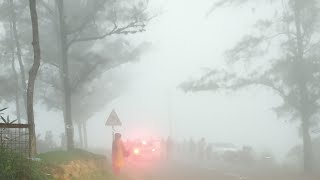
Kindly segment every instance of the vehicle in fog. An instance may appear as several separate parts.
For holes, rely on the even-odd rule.
[[[238,148],[234,145],[230,143],[209,143],[209,145],[211,145],[213,149],[214,152],[219,154],[223,154],[227,152],[235,152],[239,151],[239,148]]]
[[[160,140],[151,139],[149,140],[144,140],[137,139],[133,140],[129,140],[126,142],[126,146],[128,149],[128,150],[130,153],[129,159],[135,161],[150,161],[159,160],[161,157]]]

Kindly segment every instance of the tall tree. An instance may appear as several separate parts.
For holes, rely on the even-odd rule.
[[[75,49],[69,53],[70,69],[70,79],[72,106],[73,122],[77,124],[79,133],[79,137],[83,137],[83,144],[86,144],[86,128],[87,120],[98,111],[114,98],[118,96],[125,88],[124,86],[126,77],[123,76],[119,77],[114,74],[111,76],[110,70],[118,67],[126,63],[138,61],[142,53],[149,48],[149,43],[143,43],[135,47],[128,41],[121,38],[117,39],[106,41],[103,45],[109,48],[93,52],[83,47]],[[50,73],[45,72],[41,72],[39,76],[42,84],[38,84],[39,88],[40,97],[48,107],[54,110],[62,110],[63,104],[58,97],[62,96],[63,90],[59,82],[59,78],[56,77],[60,74],[56,68],[48,70],[46,69],[51,67],[51,65],[42,65],[42,71],[50,71]],[[106,86],[112,82],[113,86]],[[79,128],[82,129],[80,132]]]
[[[313,117],[319,109],[320,87],[320,77],[319,72],[320,68],[319,57],[320,43],[318,26],[319,20],[319,8],[316,0],[287,0],[279,2],[272,1],[275,7],[282,7],[282,12],[275,11],[274,17],[269,19],[263,19],[257,22],[254,31],[247,35],[233,48],[225,53],[228,60],[228,67],[223,70],[210,70],[198,80],[186,82],[181,85],[183,89],[192,91],[213,90],[223,89],[236,90],[249,86],[258,85],[269,88],[274,92],[283,100],[283,104],[275,109],[279,117],[288,118],[292,120],[299,120],[301,123],[304,157],[304,169],[306,173],[312,171],[313,161],[313,156],[311,138],[308,130],[316,123],[318,119]],[[213,10],[222,5],[229,4],[237,4],[247,2],[250,0],[239,1],[231,0],[226,1],[220,1],[214,5]],[[236,71],[231,69],[238,69]]]
[[[106,38],[106,37],[117,34],[132,34],[144,31],[148,18],[144,12],[146,8],[143,4],[139,3],[140,8],[136,6],[130,7],[133,3],[129,1],[124,0],[119,3],[114,2],[105,4],[108,1],[101,0],[86,2],[86,8],[90,8],[85,17],[82,17],[81,12],[76,12],[78,17],[76,20],[74,17],[69,17],[69,22],[66,23],[66,18],[68,12],[64,10],[65,1],[61,0],[62,1],[57,1],[59,14],[60,39],[61,55],[62,78],[64,91],[64,114],[66,131],[67,141],[67,149],[71,149],[74,148],[73,135],[73,127],[71,107],[71,92],[69,72],[69,63],[68,56],[72,45],[76,43],[92,41]],[[105,18],[101,23],[113,24],[113,28],[102,34],[93,34],[91,28],[96,26],[96,19],[99,18],[99,12],[104,8],[109,8],[104,10],[108,13],[102,16]],[[76,28],[68,27],[65,24],[72,24],[72,22],[76,22]],[[70,12],[72,12],[75,1],[70,1],[74,3],[68,6],[71,7]],[[126,9],[130,13],[124,13]],[[119,24],[126,24],[119,27]],[[84,18],[84,20],[80,20],[80,18]]]
[[[126,52],[131,46],[119,46],[128,43],[123,41],[116,41],[117,37],[111,37],[113,35],[124,35],[136,33],[144,31],[147,23],[150,19],[146,11],[147,4],[137,0],[133,1],[129,0],[114,1],[104,0],[80,1],[76,0],[54,1],[50,1],[38,0],[38,13],[42,18],[39,19],[40,39],[40,43],[49,48],[41,50],[42,62],[40,72],[40,81],[36,85],[37,90],[42,90],[42,94],[34,94],[34,99],[53,105],[58,109],[67,104],[72,105],[72,94],[78,90],[82,89],[84,84],[94,78],[99,76],[110,68],[115,67],[130,60],[134,55],[130,52]],[[11,64],[14,61],[5,61],[7,71],[13,72],[13,65],[17,65],[16,69],[18,73],[20,97],[26,96],[26,86],[21,84],[27,81],[21,76],[25,74],[26,80],[28,74],[21,73],[20,65],[24,65],[24,69],[30,69],[32,60],[28,58],[32,55],[32,50],[29,45],[31,32],[29,19],[24,18],[29,15],[27,2],[23,1],[5,0],[0,6],[0,21],[4,22],[4,16],[11,25],[13,32],[13,21],[15,18],[16,26],[16,34],[12,33],[14,41],[15,57],[16,63]],[[66,114],[71,114],[69,107],[67,112],[63,107],[66,131],[70,134],[69,143],[72,149],[73,133],[72,117]],[[1,97],[13,102],[14,101],[12,88],[0,87],[0,90],[7,91],[6,94],[1,93]],[[14,73],[1,75],[0,79],[4,81],[10,80],[10,87],[14,87]],[[93,51],[92,46],[97,46],[105,45],[107,49],[104,53]],[[110,37],[110,40],[114,43],[96,43],[96,40],[100,40]],[[61,48],[61,37],[64,36],[66,45],[65,49]],[[61,21],[65,21],[63,29],[65,35],[61,34]],[[59,11],[59,3],[62,2],[63,8],[64,11]],[[66,51],[66,59],[62,58],[62,51]],[[61,101],[56,97],[65,97],[66,93],[68,97]],[[7,41],[1,41],[1,45],[8,46]],[[68,77],[69,81],[65,87],[63,83]],[[3,53],[6,58],[12,60],[9,55]],[[69,76],[64,72],[67,67],[69,71]],[[16,40],[20,46],[20,50],[18,51]],[[66,15],[60,16],[60,12]],[[11,52],[10,47],[6,51]],[[105,53],[109,54],[105,57]],[[21,58],[17,57],[21,54]]]
[[[31,152],[30,156],[34,156],[37,152],[36,151],[36,138],[35,129],[34,116],[34,112],[33,107],[34,103],[33,99],[34,95],[34,88],[35,82],[40,65],[40,49],[39,36],[38,23],[38,19],[36,7],[36,0],[29,0],[30,11],[32,26],[32,33],[33,39],[32,43],[34,51],[34,62],[32,67],[29,72],[29,76],[27,92],[27,112],[29,128],[29,147],[31,147]]]
[[[64,111],[65,129],[67,140],[67,149],[70,150],[74,148],[74,138],[73,140],[74,132],[72,119],[71,108],[71,94],[69,76],[69,70],[67,48],[67,37],[66,30],[65,26],[66,26],[64,18],[65,18],[64,9],[64,2],[63,0],[59,0],[58,3],[59,16],[60,34],[61,61],[63,61],[61,63],[62,69],[61,69],[64,92]]]

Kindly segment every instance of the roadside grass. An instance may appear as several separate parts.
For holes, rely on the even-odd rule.
[[[77,162],[81,161],[82,163],[85,162],[92,162],[92,160],[97,163],[95,168],[91,171],[88,173],[83,174],[79,177],[74,177],[70,179],[75,180],[117,180],[118,178],[114,176],[111,172],[111,167],[108,166],[106,162],[106,157],[102,155],[100,155],[85,151],[86,150],[74,149],[76,150],[68,151],[56,151],[39,154],[36,158],[40,158],[42,163],[44,164],[47,173],[52,174],[51,178],[55,174],[63,175],[70,171],[71,170],[63,169],[64,165],[68,165],[71,161]]]
[[[56,151],[44,153],[37,156],[39,158],[46,163],[57,165],[60,165],[71,161],[78,160],[92,160],[105,159],[105,157],[101,155],[99,155],[89,152],[79,149],[74,149],[76,150],[68,151]]]

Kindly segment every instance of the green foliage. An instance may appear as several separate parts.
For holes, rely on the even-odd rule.
[[[34,162],[29,159],[28,159],[21,154],[14,152],[5,147],[0,144],[0,179],[11,180],[29,179],[36,180],[44,180],[50,178],[43,172],[45,172],[44,167],[41,162]],[[4,111],[8,108],[2,108],[4,109],[0,109],[0,113],[1,119],[3,123],[10,124],[14,123],[16,121],[11,121],[9,117],[10,116],[3,117]],[[1,129],[0,132],[1,134]]]
[[[79,160],[85,161],[88,160],[105,160],[105,156],[98,155],[85,151],[77,149],[70,151],[58,151],[39,154],[38,157],[42,161],[32,161],[16,153],[8,151],[8,150],[2,147],[0,149],[0,179],[7,180],[18,180],[22,179],[39,180],[49,180],[53,179],[52,172],[60,169],[59,165],[65,164],[72,161]],[[97,179],[95,180],[104,179],[114,179],[108,168],[101,168],[82,177],[84,179]]]
[[[0,122],[3,123],[8,124],[12,124],[16,122],[18,120],[10,120],[9,114],[8,116],[7,114],[6,119],[3,115],[3,111],[4,111],[8,108],[2,108],[4,109],[0,109],[0,117],[1,121]]]
[[[4,147],[0,147],[0,179],[11,180],[29,179],[36,180],[43,180],[50,179],[44,172],[44,166],[39,162],[34,162],[26,158],[19,154],[10,151]]]
[[[3,115],[3,112],[7,109],[9,108],[2,108],[4,109],[0,109],[0,115]]]
[[[70,172],[63,168],[64,165],[68,164],[73,161],[79,161],[86,162],[94,160],[95,162],[99,163],[99,166],[90,170],[89,172],[82,174],[80,178],[76,178],[76,179],[83,180],[91,179],[95,180],[110,179],[117,179],[112,174],[109,166],[103,166],[105,165],[106,157],[88,152],[83,150],[77,149],[75,149],[71,151],[57,151],[40,154],[38,156],[46,167],[47,172],[56,176],[61,176],[64,174]],[[100,162],[101,163],[105,164],[100,166]]]

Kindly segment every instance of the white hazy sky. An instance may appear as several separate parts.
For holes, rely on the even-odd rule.
[[[134,42],[150,41],[153,45],[152,49],[144,54],[139,63],[131,64],[121,67],[121,72],[129,78],[130,83],[126,93],[122,96],[106,106],[104,110],[98,113],[90,119],[89,131],[90,145],[95,146],[110,146],[110,128],[104,126],[106,119],[112,108],[115,108],[124,125],[120,130],[125,137],[134,136],[167,136],[169,127],[168,112],[168,105],[170,101],[170,117],[174,122],[173,134],[175,138],[184,139],[205,137],[209,142],[230,142],[239,145],[251,145],[260,150],[269,150],[281,157],[294,145],[300,143],[296,126],[278,119],[270,109],[281,102],[272,92],[262,89],[249,89],[230,94],[219,92],[183,93],[175,87],[182,82],[198,75],[202,68],[218,68],[223,60],[223,52],[234,45],[239,38],[250,30],[250,27],[258,17],[264,17],[270,10],[266,5],[252,4],[238,8],[232,8],[220,9],[206,19],[205,15],[212,4],[212,0],[151,0],[152,8],[162,9],[163,13],[151,22],[146,33],[130,37]],[[38,112],[39,119],[50,116],[54,119],[62,118],[54,113]],[[47,129],[63,129],[61,122],[53,121],[53,125]],[[45,120],[37,123],[37,127],[46,125]]]

